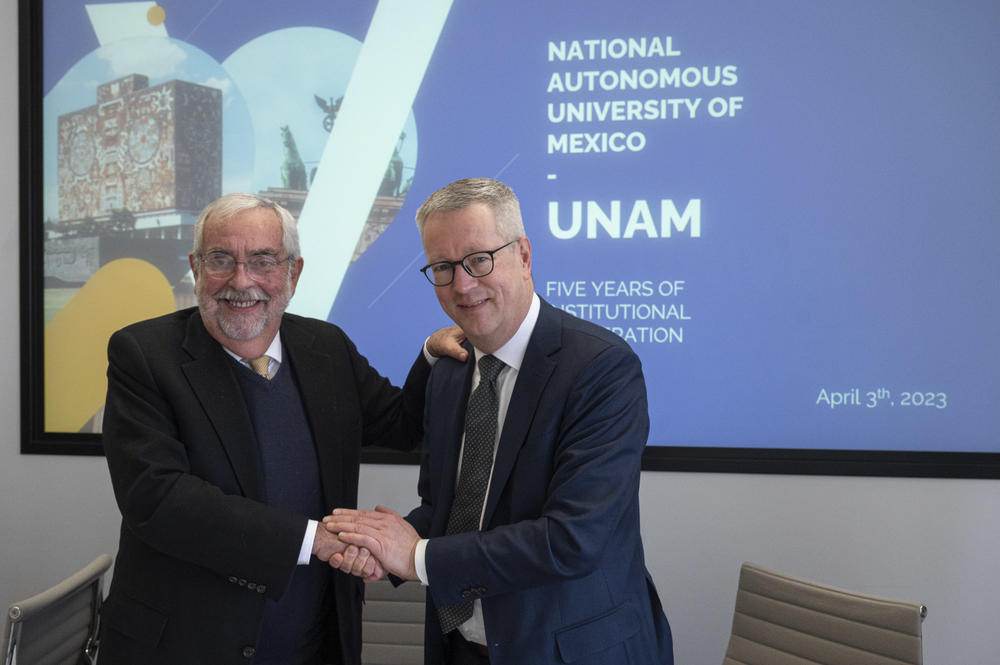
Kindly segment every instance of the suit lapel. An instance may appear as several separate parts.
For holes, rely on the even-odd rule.
[[[435,523],[432,528],[434,534],[444,534],[457,480],[459,455],[464,429],[465,415],[475,363],[475,355],[470,343],[465,345],[470,357],[464,364],[447,359],[442,359],[437,362],[447,368],[441,381],[435,383],[434,393],[428,396],[427,408],[432,409],[433,417],[441,419],[440,427],[435,426],[432,431],[444,433],[441,441],[429,441],[427,445],[434,446],[434,455],[440,452],[439,472],[442,479],[434,505],[447,506],[448,510],[435,510]],[[459,401],[454,399],[454,395],[460,395]]]
[[[255,434],[242,392],[233,373],[232,362],[223,349],[207,332],[197,311],[188,320],[186,335],[182,348],[193,358],[181,368],[212,423],[226,453],[244,496],[259,500],[262,496],[262,481],[260,477],[259,458]]]
[[[542,300],[539,316],[529,342],[509,403],[498,447],[483,522],[485,526],[489,524],[503,490],[507,483],[520,450],[525,443],[530,426],[541,400],[541,396],[556,366],[556,362],[552,357],[561,346],[562,327],[557,311]]]

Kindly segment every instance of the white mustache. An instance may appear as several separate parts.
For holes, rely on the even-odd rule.
[[[271,297],[257,287],[241,290],[225,289],[213,295],[213,299],[217,301],[224,300],[239,302],[256,301],[268,302]]]

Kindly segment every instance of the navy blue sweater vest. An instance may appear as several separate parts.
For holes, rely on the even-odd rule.
[[[242,365],[236,370],[256,434],[265,494],[264,500],[269,506],[318,520],[326,513],[314,444],[292,367],[286,354],[277,374],[269,381]],[[318,662],[318,654],[330,622],[326,613],[331,604],[325,602],[332,572],[329,566],[314,559],[309,565],[297,567],[284,594],[279,601],[267,600],[253,664],[310,665]]]

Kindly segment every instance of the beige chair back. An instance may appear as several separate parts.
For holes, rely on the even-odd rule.
[[[396,588],[386,580],[365,584],[365,603],[362,616],[363,626],[362,665],[423,665],[424,626],[426,589],[418,582],[408,582]]]
[[[927,609],[920,604],[883,599],[825,586],[780,574],[745,562],[741,568],[731,636],[723,665],[922,665],[922,622]]]

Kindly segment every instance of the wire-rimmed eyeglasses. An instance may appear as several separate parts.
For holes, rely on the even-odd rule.
[[[254,255],[243,261],[236,260],[234,256],[225,252],[211,252],[199,258],[206,272],[215,277],[228,277],[234,273],[238,264],[243,264],[250,277],[254,279],[261,279],[266,278],[273,274],[280,265],[293,259],[292,255],[280,260],[269,254]]]
[[[452,283],[454,279],[456,266],[461,265],[467,274],[476,278],[481,278],[490,274],[494,268],[494,254],[517,241],[515,239],[493,250],[473,252],[456,261],[442,261],[429,264],[419,269],[433,286],[446,286]]]

